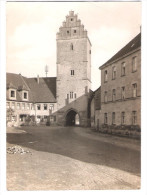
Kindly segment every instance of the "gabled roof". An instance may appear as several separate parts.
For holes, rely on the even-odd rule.
[[[7,83],[7,89],[17,89],[17,87],[13,84],[10,82],[11,83]]]
[[[44,102],[56,102],[56,77],[51,77],[39,78],[39,83],[37,82],[37,78],[26,78],[19,74],[7,73],[7,87],[10,86],[15,86],[16,92],[16,100],[18,101],[22,101],[21,92],[23,90],[27,90],[28,92],[29,102],[43,103]],[[7,92],[7,99],[9,99],[9,95]]]
[[[107,65],[120,58],[136,49],[140,47],[141,47],[141,33],[140,33],[125,46],[119,51],[111,58],[105,63],[100,67],[98,68],[101,69],[106,65]]]

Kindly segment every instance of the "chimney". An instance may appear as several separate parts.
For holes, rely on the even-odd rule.
[[[39,85],[39,75],[37,75],[37,82]]]

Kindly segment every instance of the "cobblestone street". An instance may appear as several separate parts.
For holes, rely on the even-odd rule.
[[[7,153],[7,189],[10,190],[91,190],[114,189],[140,189],[140,141],[136,140],[103,134],[91,131],[89,128],[73,127],[23,127],[19,129],[9,128],[7,130],[7,147],[14,149],[17,148],[22,152],[10,153],[12,152]]]

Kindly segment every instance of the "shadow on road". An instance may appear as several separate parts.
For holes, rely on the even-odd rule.
[[[27,133],[7,133],[7,142],[11,144],[18,145],[32,149],[37,151],[41,151],[51,153],[58,154],[75,159],[81,161],[95,164],[102,165],[118,169],[132,173],[136,175],[140,175],[140,152],[130,149],[101,141],[89,139],[88,137],[81,136],[74,132],[74,128],[70,127],[71,128],[65,127],[61,127],[57,129],[53,128],[48,128],[35,129],[31,130],[26,127],[22,129]]]

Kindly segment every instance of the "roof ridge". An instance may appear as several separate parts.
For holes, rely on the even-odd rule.
[[[123,47],[117,52],[108,60],[102,65],[98,68],[100,69],[104,66],[118,59],[128,53],[133,51],[141,46],[140,42],[141,40],[141,32],[138,34],[130,41]]]
[[[27,89],[28,88],[30,90],[29,86],[27,84],[23,78],[24,77],[20,74],[19,74],[24,83]]]

